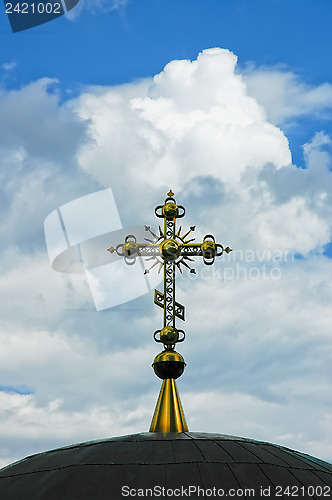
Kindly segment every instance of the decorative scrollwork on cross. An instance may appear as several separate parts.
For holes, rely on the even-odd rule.
[[[181,234],[182,226],[176,232],[176,219],[184,218],[185,208],[177,203],[171,190],[167,195],[163,205],[158,205],[155,209],[155,213],[158,218],[164,219],[164,225],[163,230],[159,225],[159,235],[155,234],[148,225],[144,228],[152,238],[144,238],[148,243],[138,243],[134,235],[127,235],[124,242],[108,249],[111,253],[115,252],[124,259],[128,265],[133,265],[138,257],[146,257],[145,261],[152,261],[152,265],[143,272],[148,274],[154,267],[159,265],[158,274],[164,267],[164,293],[155,289],[154,303],[164,310],[164,327],[154,333],[154,340],[163,343],[166,350],[174,350],[176,343],[184,341],[185,331],[175,328],[175,317],[185,321],[185,307],[175,300],[175,275],[176,267],[182,274],[182,266],[188,268],[191,273],[195,273],[195,269],[191,267],[189,263],[194,261],[193,257],[202,257],[205,265],[212,265],[217,257],[221,256],[224,252],[229,253],[232,249],[215,242],[214,236],[210,234],[205,235],[201,243],[192,243],[196,239],[189,236],[195,231],[195,226],[191,226],[185,234]]]

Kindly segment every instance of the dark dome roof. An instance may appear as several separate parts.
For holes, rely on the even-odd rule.
[[[6,467],[0,471],[0,500],[114,500],[133,497],[134,492],[138,497],[151,498],[163,497],[168,498],[179,493],[178,488],[196,487],[196,491],[187,489],[187,497],[194,498],[218,497],[218,489],[224,489],[225,496],[263,498],[261,488],[270,488],[268,497],[292,498],[292,495],[282,494],[282,490],[289,487],[298,498],[323,498],[331,494],[332,480],[332,465],[305,454],[276,445],[228,435],[187,432],[189,433],[142,433],[79,444],[34,455]],[[237,490],[254,489],[255,494],[242,492],[232,493]],[[151,495],[145,488],[160,488]],[[276,486],[281,488],[281,495],[276,495]],[[199,487],[205,490],[205,494],[196,492]],[[136,490],[130,493],[129,488]]]

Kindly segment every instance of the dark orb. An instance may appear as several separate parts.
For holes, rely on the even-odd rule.
[[[175,379],[179,378],[182,374],[186,365],[183,358],[180,354],[175,351],[171,350],[166,350],[156,356],[152,365],[156,375],[162,379]]]

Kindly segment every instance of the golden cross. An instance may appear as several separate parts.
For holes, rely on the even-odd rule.
[[[148,225],[144,228],[154,239],[144,238],[149,243],[137,243],[135,235],[127,235],[124,242],[108,249],[111,253],[115,252],[124,259],[127,264],[131,265],[135,263],[137,257],[148,257],[144,259],[153,261],[152,265],[144,271],[146,275],[151,269],[159,264],[158,273],[164,267],[164,293],[155,290],[154,303],[164,309],[164,327],[154,333],[154,339],[158,342],[162,342],[166,350],[173,350],[176,343],[184,340],[185,335],[184,331],[175,328],[175,317],[185,321],[185,307],[175,300],[175,272],[176,268],[182,273],[182,266],[187,267],[191,273],[195,273],[195,269],[191,268],[188,262],[193,261],[193,257],[201,256],[205,265],[212,265],[216,257],[222,256],[223,252],[228,253],[232,251],[229,247],[224,248],[221,244],[215,242],[214,236],[210,234],[204,236],[202,243],[191,243],[196,239],[187,237],[195,230],[195,226],[191,226],[185,234],[181,235],[181,225],[176,232],[176,220],[185,216],[185,207],[177,204],[172,191],[169,191],[163,205],[159,205],[155,209],[156,217],[164,219],[164,228],[159,227],[159,235],[155,234]],[[156,338],[159,334],[160,339]]]
[[[175,344],[185,339],[185,331],[175,328],[175,317],[185,320],[185,307],[175,300],[175,275],[176,267],[182,273],[182,266],[188,267],[191,273],[196,273],[187,262],[194,261],[193,257],[201,256],[206,265],[212,265],[215,258],[231,251],[229,247],[224,248],[221,244],[216,243],[213,235],[207,234],[203,239],[202,243],[191,243],[196,239],[187,237],[195,230],[195,226],[190,227],[189,231],[181,236],[181,226],[176,231],[176,220],[185,216],[185,208],[177,203],[171,190],[167,195],[163,205],[159,205],[155,209],[156,217],[164,219],[164,228],[159,227],[159,235],[155,234],[148,225],[144,228],[153,237],[144,239],[149,243],[137,243],[135,235],[127,235],[124,242],[107,250],[111,253],[115,252],[124,259],[127,264],[131,265],[135,263],[137,257],[145,257],[149,260],[153,261],[151,266],[145,270],[145,274],[150,272],[152,268],[159,264],[158,273],[164,267],[164,293],[155,290],[154,303],[164,309],[164,325],[162,329],[154,332],[154,340],[164,345],[164,351],[156,356],[152,365],[156,374],[163,382],[158,399],[149,432],[187,432],[188,428],[175,381],[183,373],[185,365],[183,357],[175,351]]]

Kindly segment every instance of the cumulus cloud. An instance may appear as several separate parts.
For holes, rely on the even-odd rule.
[[[287,139],[281,130],[267,121],[265,111],[248,93],[244,78],[235,71],[237,57],[227,50],[212,49],[201,52],[196,61],[172,61],[152,80],[137,85],[139,97],[135,97],[136,85],[124,88],[106,89],[82,95],[78,104],[78,112],[82,118],[89,120],[90,142],[79,154],[80,167],[101,184],[112,185],[122,198],[127,190],[134,193],[133,200],[148,186],[152,192],[171,185],[176,190],[200,190],[199,184],[211,180],[210,184],[224,186],[223,195],[208,217],[218,226],[218,209],[226,212],[231,227],[236,227],[240,217],[247,230],[242,234],[251,247],[271,245],[305,254],[329,242],[331,237],[331,227],[322,210],[330,210],[331,202],[329,195],[321,195],[331,178],[327,165],[319,167],[325,171],[318,178],[313,171],[315,162],[309,160],[317,150],[308,149],[307,158],[308,170],[304,172],[291,165],[291,156]],[[309,189],[314,175],[316,185],[311,199],[303,184]],[[233,244],[242,245],[242,238],[232,233]],[[135,208],[128,202],[125,209],[127,214]],[[285,192],[292,194],[281,202]],[[242,207],[245,202],[248,208],[244,213]],[[142,207],[148,207],[144,198]]]
[[[0,91],[0,112],[3,125],[0,140],[1,157],[0,162],[1,195],[0,204],[3,216],[0,220],[0,247],[12,244],[35,243],[37,238],[43,242],[43,221],[58,202],[60,196],[64,202],[70,201],[85,190],[87,195],[91,191],[92,185],[82,173],[78,174],[76,156],[78,146],[84,144],[86,124],[77,118],[76,114],[70,110],[70,103],[60,104],[60,97],[56,79],[43,78],[18,89]],[[93,187],[98,188],[96,183]]]
[[[42,235],[43,219],[60,205],[100,189],[111,186],[123,225],[155,224],[153,210],[173,188],[177,200],[187,208],[186,226],[197,224],[197,240],[212,232],[221,243],[234,247],[234,252],[209,268],[197,263],[197,274],[178,276],[177,299],[187,307],[187,341],[180,347],[188,366],[178,384],[191,430],[224,432],[273,441],[330,459],[329,425],[331,421],[327,404],[330,392],[329,368],[331,309],[331,264],[323,249],[331,240],[331,139],[320,131],[304,147],[305,169],[294,167],[286,135],[270,118],[268,106],[254,98],[247,77],[236,68],[237,56],[224,49],[204,50],[195,61],[172,61],[156,77],[118,87],[89,87],[77,98],[61,104],[55,81],[45,79],[0,95],[0,108],[7,127],[0,139],[3,218],[0,224],[1,246],[1,355],[0,428],[10,436],[0,451],[3,463],[26,454],[71,442],[148,429],[160,384],[150,366],[159,348],[152,342],[152,334],[161,324],[161,311],[154,307],[151,294],[101,313],[94,311],[89,288],[81,276],[55,274],[48,263]],[[26,386],[28,395],[14,390]],[[94,422],[101,421],[97,435]]]
[[[255,100],[247,95],[242,77],[235,73],[236,57],[227,50],[211,49],[200,54],[196,61],[174,61],[168,64],[163,71],[152,80],[138,85],[139,98],[136,94],[136,84],[126,88],[123,96],[121,88],[101,90],[97,93],[87,93],[81,97],[78,106],[81,117],[90,121],[91,142],[81,153],[79,158],[80,166],[101,184],[112,184],[123,196],[126,188],[137,195],[147,186],[160,189],[170,185],[176,190],[198,178],[210,176],[235,189],[247,168],[260,169],[271,161],[278,170],[292,162],[287,139],[281,130],[266,121],[264,111]]]
[[[270,122],[280,126],[290,125],[296,120],[302,117],[309,116],[321,119],[331,119],[332,105],[332,84],[327,82],[317,85],[310,84],[302,81],[299,75],[287,69],[278,67],[272,68],[249,66],[245,73],[245,80],[247,84],[249,95],[253,96],[264,108]]]

